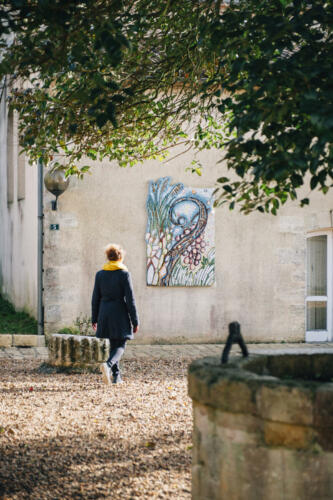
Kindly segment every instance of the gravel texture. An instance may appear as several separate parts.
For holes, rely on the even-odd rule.
[[[192,426],[191,402],[187,395],[187,360],[128,360],[123,363],[124,384],[105,386],[100,374],[70,374],[41,372],[39,361],[0,360],[0,499],[100,499],[190,499],[191,434]]]

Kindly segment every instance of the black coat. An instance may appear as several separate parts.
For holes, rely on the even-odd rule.
[[[138,319],[130,275],[127,271],[123,270],[109,271],[102,270],[96,273],[95,282],[92,298],[92,323],[97,323],[97,330],[96,335],[98,338],[121,339],[133,339],[133,334],[132,327],[138,326]]]

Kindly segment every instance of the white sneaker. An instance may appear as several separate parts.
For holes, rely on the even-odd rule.
[[[111,372],[110,368],[107,363],[103,363],[101,366],[101,371],[103,376],[103,380],[105,384],[110,385],[111,383],[111,376],[110,372]]]

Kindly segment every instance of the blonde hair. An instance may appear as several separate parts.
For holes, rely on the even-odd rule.
[[[105,248],[105,252],[106,256],[109,261],[116,261],[123,260],[125,253],[123,249],[120,245],[116,244],[108,244]]]

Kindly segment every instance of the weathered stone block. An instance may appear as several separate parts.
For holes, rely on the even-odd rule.
[[[333,383],[329,383],[319,387],[316,393],[315,404],[315,411],[314,409],[315,417],[315,425],[319,427],[328,427],[333,428]]]
[[[295,499],[310,500],[318,499],[323,500],[330,500],[333,498],[332,491],[333,488],[331,475],[329,471],[332,471],[333,463],[333,453],[325,453],[318,447],[312,452],[309,450],[294,450],[282,448],[271,448],[271,452],[279,452],[281,458],[281,462],[277,464],[272,461],[271,466],[280,471],[280,494],[283,500]]]
[[[61,363],[61,337],[54,337],[52,336],[50,340],[50,342],[53,342],[54,340],[54,354],[56,362]]]
[[[275,453],[276,460],[273,467],[271,466],[272,458],[272,449],[262,446],[247,444],[241,444],[228,441],[223,448],[224,454],[222,461],[222,466],[220,476],[220,488],[215,494],[215,498],[219,500],[227,500],[231,499],[244,500],[286,500],[281,491],[281,482],[282,478],[280,474],[281,463],[279,463],[280,453]]]
[[[246,369],[253,373],[257,374],[258,375],[267,375],[269,374],[267,366],[268,362],[268,356],[262,355],[258,356],[254,356],[247,359],[246,365]]]
[[[300,426],[275,422],[265,422],[264,427],[264,436],[266,444],[270,446],[282,446],[290,448],[303,449],[310,447],[313,443],[314,435],[312,428],[304,426]]]
[[[0,347],[11,347],[12,345],[12,335],[10,334],[0,334]]]
[[[255,399],[251,385],[246,383],[246,381],[219,380],[219,381],[211,386],[211,395],[213,402],[216,397],[216,402],[219,408],[236,413],[244,413],[255,414],[256,410]]]
[[[312,379],[312,356],[308,355],[300,355],[288,354],[286,355],[279,355],[267,357],[267,368],[269,373],[275,377],[297,379],[295,378],[306,379]]]
[[[61,360],[64,366],[70,366],[71,362],[70,355],[70,348],[69,339],[63,338],[62,337],[60,346]]]
[[[32,335],[14,334],[13,337],[13,346],[18,347],[44,347],[45,345],[45,337],[42,335]]]
[[[72,364],[80,362],[81,359],[82,361],[81,352],[81,344],[79,339],[74,336],[72,336],[72,337],[68,339],[70,346],[70,356],[71,362]]]
[[[49,362],[51,365],[77,368],[97,368],[99,364],[107,359],[108,351],[109,341],[105,339],[97,339],[93,337],[71,335],[53,334],[50,338],[48,346],[49,350]]]
[[[316,430],[317,435],[316,442],[318,443],[319,447],[320,448],[317,449],[326,451],[333,452],[333,427],[317,427]],[[333,459],[333,453],[331,453],[332,457],[332,461]],[[333,462],[332,464],[332,471],[333,469]]]
[[[209,363],[210,358],[205,358],[200,366],[199,362],[196,366],[190,367],[189,374],[189,394],[191,398],[214,407],[237,413],[249,412],[250,413],[256,413],[256,408],[252,385],[248,383],[249,380],[256,379],[256,375],[248,374],[241,377],[232,378],[229,372],[220,365],[213,364],[214,370],[210,371],[209,366],[205,360]]]
[[[298,498],[305,500],[333,498],[333,483],[331,479],[333,464],[333,383],[319,383],[330,376],[330,361],[333,365],[333,354],[330,359],[304,355],[297,358],[277,356],[273,359],[269,356],[235,360],[221,367],[218,359],[207,358],[193,362],[189,369],[189,392],[193,400],[194,413],[192,498],[199,500],[294,500]],[[305,380],[300,379],[303,365]]]
[[[37,342],[37,347],[45,347],[46,345],[46,339],[45,335],[38,335]]]
[[[313,373],[315,380],[329,381],[333,379],[333,367],[332,358],[330,354],[319,354],[321,355],[312,356],[313,360]]]
[[[263,386],[258,391],[256,396],[258,412],[262,418],[278,422],[301,424],[302,425],[311,425],[313,422],[313,394],[311,390],[305,388],[292,386],[281,385],[277,385],[272,387]]]
[[[235,442],[244,443],[262,443],[263,425],[263,420],[250,414],[239,414],[217,411],[216,416],[217,433],[220,436],[224,435],[226,439],[231,439]]]
[[[91,348],[92,356],[92,360],[97,363],[100,362],[102,362],[101,355],[100,357],[101,352],[99,342],[97,339],[93,339],[91,342]]]
[[[82,362],[88,364],[90,364],[92,361],[93,360],[91,348],[91,342],[89,338],[83,338],[80,343],[81,345],[81,350]]]
[[[212,456],[215,452],[216,436],[216,425],[214,415],[215,410],[212,408],[207,406],[195,404],[193,408],[195,424],[199,432],[194,438],[196,439],[198,458],[198,462],[205,463],[208,467],[211,475],[216,475],[215,469],[217,465],[215,460],[211,460]]]

